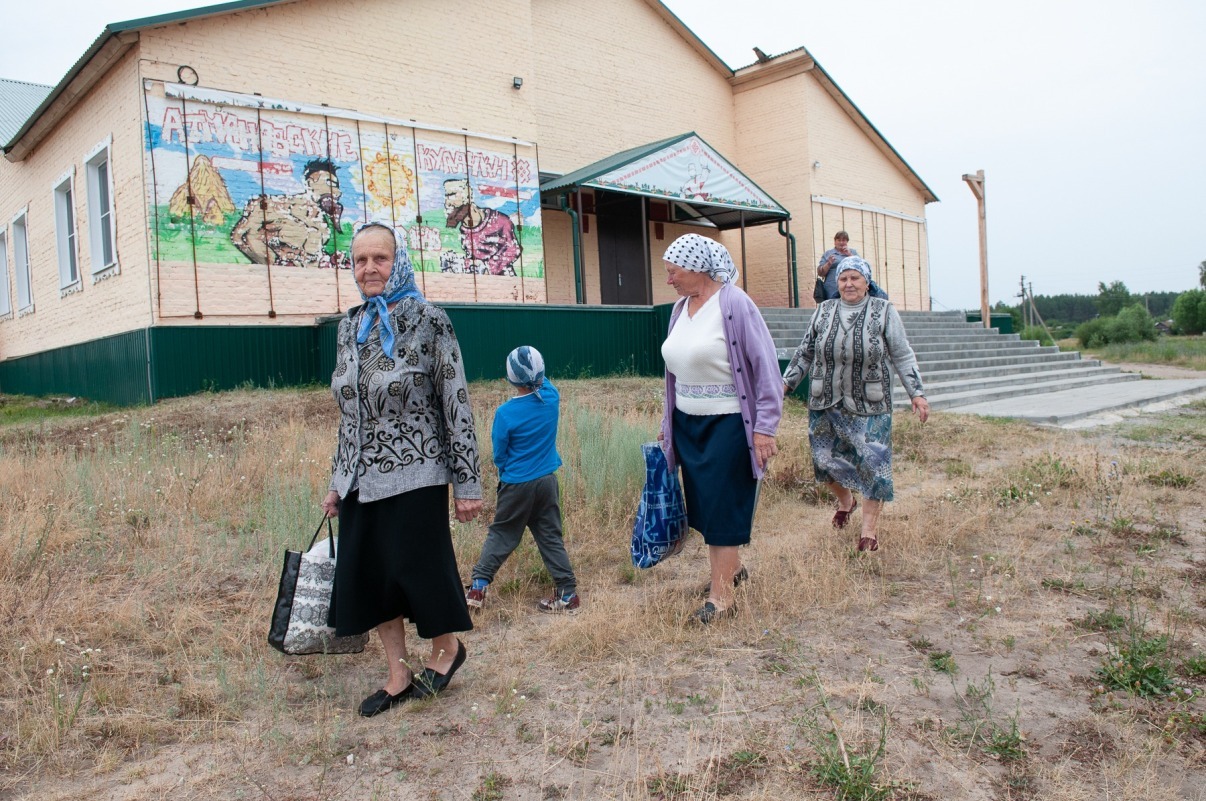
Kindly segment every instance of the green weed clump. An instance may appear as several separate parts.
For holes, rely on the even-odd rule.
[[[1169,638],[1163,635],[1147,636],[1133,628],[1125,643],[1116,645],[1110,643],[1106,657],[1096,673],[1106,688],[1122,690],[1140,697],[1166,696],[1173,688],[1173,668],[1169,650]]]
[[[995,685],[990,672],[979,685],[969,680],[963,693],[955,692],[955,701],[961,718],[946,731],[950,738],[965,745],[978,748],[982,752],[1006,762],[1021,761],[1027,756],[1025,741],[1019,726],[1020,709],[1002,720],[994,707]]]

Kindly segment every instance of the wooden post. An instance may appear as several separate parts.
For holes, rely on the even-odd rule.
[[[985,201],[985,177],[984,172],[981,168],[974,175],[965,174],[961,177],[967,184],[977,199],[978,207],[980,263],[981,291],[981,307],[982,321],[985,328],[991,328],[988,281],[987,252],[986,212]]]

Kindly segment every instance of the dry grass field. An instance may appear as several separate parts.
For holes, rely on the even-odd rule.
[[[1108,428],[1073,432],[939,413],[925,426],[898,414],[895,435],[897,500],[885,508],[878,554],[854,552],[855,527],[840,535],[829,528],[832,506],[812,485],[803,406],[790,401],[746,560],[753,579],[738,591],[739,615],[707,630],[684,625],[706,578],[706,555],[697,534],[683,553],[648,571],[633,570],[626,550],[643,471],[638,444],[654,437],[661,405],[658,380],[621,378],[563,382],[562,477],[568,547],[578,573],[585,609],[573,618],[543,616],[533,606],[550,585],[529,537],[504,568],[466,641],[470,657],[445,695],[365,721],[354,713],[361,698],[381,685],[383,656],[375,637],[360,656],[283,657],[264,641],[284,548],[302,546],[317,522],[334,440],[335,409],[327,391],[244,391],[169,401],[153,407],[0,427],[0,549],[0,799],[349,799],[471,800],[536,799],[995,799],[1206,799],[1206,522],[1206,403]],[[453,527],[462,575],[467,578],[494,506],[490,494],[485,519]],[[509,390],[502,382],[472,387],[487,464],[491,411]]]

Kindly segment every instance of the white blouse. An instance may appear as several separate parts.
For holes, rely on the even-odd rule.
[[[684,308],[662,346],[662,354],[669,372],[675,376],[676,408],[690,415],[710,415],[740,413],[740,405],[726,346],[718,294],[714,293],[692,317]]]

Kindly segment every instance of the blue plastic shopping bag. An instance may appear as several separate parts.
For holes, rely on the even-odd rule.
[[[650,568],[664,559],[677,553],[685,542],[688,531],[687,515],[681,487],[676,472],[670,471],[664,451],[658,442],[642,444],[646,467],[646,479],[634,525],[630,549],[634,566],[643,569]]]

